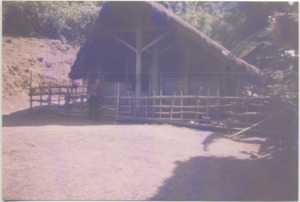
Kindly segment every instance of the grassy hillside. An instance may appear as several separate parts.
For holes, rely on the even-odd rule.
[[[24,94],[29,92],[28,88],[30,84],[30,76],[32,71],[32,85],[37,86],[40,84],[44,84],[48,85],[50,82],[52,85],[65,84],[70,82],[68,74],[78,51],[78,47],[73,47],[66,44],[62,44],[59,40],[55,40],[31,38],[25,38],[17,37],[19,38],[5,37],[2,38],[2,96],[4,100],[16,95]]]

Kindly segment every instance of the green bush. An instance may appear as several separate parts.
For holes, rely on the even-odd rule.
[[[5,1],[3,4],[3,32],[5,35],[29,37],[44,37],[52,39],[58,39],[63,42],[70,41],[74,43],[81,41],[86,35],[97,17],[103,3],[104,2],[77,2],[57,1],[53,2],[47,1],[41,1],[13,2]]]

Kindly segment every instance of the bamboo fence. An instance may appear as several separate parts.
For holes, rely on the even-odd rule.
[[[168,95],[164,95],[161,89],[157,96],[156,92],[152,92],[152,96],[148,96],[144,95],[137,97],[131,92],[126,91],[126,96],[120,94],[120,83],[116,83],[112,89],[114,92],[109,96],[104,96],[100,111],[101,115],[105,115],[113,117],[116,121],[127,120],[156,120],[168,122],[185,122],[201,124],[213,124],[219,126],[225,125],[232,127],[242,126],[247,127],[255,121],[263,120],[265,118],[266,106],[270,103],[270,99],[266,97],[262,97],[246,96],[242,97],[232,96],[220,96],[219,90],[216,95],[210,95],[209,89],[206,96],[201,94],[201,88],[199,88],[199,95],[183,95],[182,91]],[[88,106],[87,102],[88,98],[87,87],[85,86],[68,85],[64,86],[44,86],[32,87],[30,84],[30,111],[32,112],[34,102],[40,103],[38,109],[46,109],[47,113],[51,110],[56,110],[65,115],[79,115],[87,116],[88,112]]]

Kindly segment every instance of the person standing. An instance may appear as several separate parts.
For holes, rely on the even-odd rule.
[[[98,118],[99,102],[101,101],[102,95],[102,86],[99,79],[96,79],[94,83],[94,84],[91,85],[89,92],[89,118],[92,120],[96,120]]]

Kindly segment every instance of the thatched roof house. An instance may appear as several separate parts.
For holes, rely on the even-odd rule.
[[[164,94],[171,94],[175,91],[179,90],[183,90],[185,94],[194,94],[199,92],[199,86],[204,88],[203,94],[210,88],[211,94],[215,94],[217,90],[220,90],[222,95],[231,95],[243,88],[237,86],[244,84],[247,78],[261,74],[259,69],[241,59],[235,57],[225,48],[205,35],[201,32],[162,6],[155,2],[111,2],[105,3],[93,28],[89,34],[84,45],[81,48],[69,75],[70,79],[91,78],[95,78],[98,73],[104,75],[105,81],[114,81],[130,83],[136,94],[158,92],[161,88]]]

